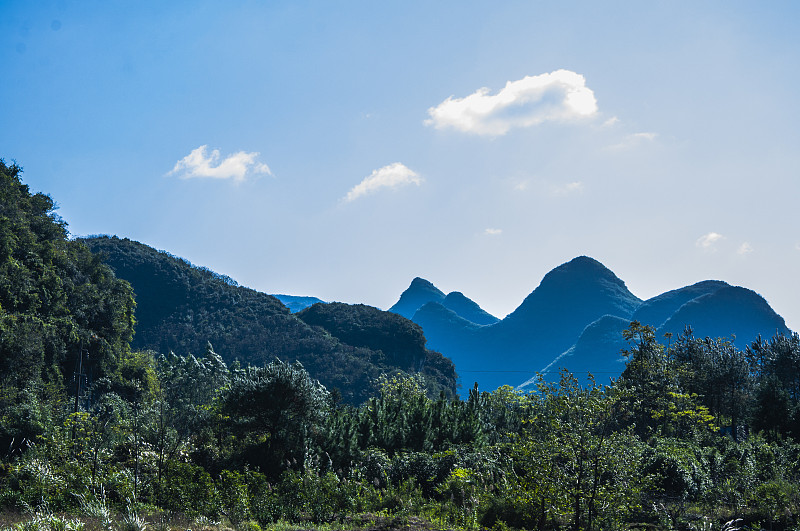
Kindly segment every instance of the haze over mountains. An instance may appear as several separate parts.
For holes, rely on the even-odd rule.
[[[444,304],[446,296],[427,280],[416,278],[390,310],[406,315],[422,326],[430,347],[453,359],[462,382],[462,392],[476,382],[485,390],[505,384],[523,387],[532,383],[531,377],[538,371],[553,376],[562,367],[584,377],[589,371],[601,382],[619,375],[625,367],[619,351],[626,346],[621,333],[634,320],[656,327],[659,339],[668,333],[677,336],[690,326],[695,337],[727,337],[741,350],[760,335],[765,337],[790,333],[782,317],[775,313],[761,296],[750,290],[713,279],[671,291],[643,301],[630,292],[623,281],[601,263],[583,255],[553,269],[515,311],[497,322],[478,322],[470,317],[479,306],[462,295],[461,306]]]

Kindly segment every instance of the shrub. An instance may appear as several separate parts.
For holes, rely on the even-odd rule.
[[[192,516],[203,515],[210,516],[215,514],[216,510],[215,487],[210,475],[202,468],[192,464],[175,461],[170,461],[167,465],[161,491],[159,495],[161,507],[172,512],[182,512]]]

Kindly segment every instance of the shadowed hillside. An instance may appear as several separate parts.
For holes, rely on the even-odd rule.
[[[676,336],[689,326],[696,337],[723,337],[732,338],[737,348],[743,349],[759,336],[771,337],[777,334],[788,336],[790,332],[785,323],[784,319],[775,312],[762,297],[753,291],[742,287],[728,286],[698,297],[682,305],[658,330],[658,334],[662,336],[667,332]]]
[[[485,311],[476,303],[464,295],[460,292],[451,292],[445,298],[441,304],[461,317],[473,323],[480,325],[488,325],[496,323],[499,319]]]
[[[312,376],[330,388],[338,388],[345,400],[351,403],[360,403],[374,392],[374,383],[380,375],[404,370],[390,362],[382,352],[365,346],[350,344],[311,326],[291,313],[277,298],[238,285],[228,278],[137,242],[113,237],[99,237],[82,240],[92,251],[100,254],[117,276],[130,282],[136,295],[138,323],[132,345],[136,349],[151,349],[161,353],[174,352],[179,355],[203,353],[209,341],[227,363],[237,360],[245,364],[263,365],[276,358],[286,361],[299,360]],[[439,366],[429,379],[434,386],[434,391],[454,389],[454,373],[447,377]],[[409,370],[425,372],[426,364],[422,364]],[[347,314],[347,304],[337,308],[340,313]]]
[[[685,287],[669,291],[654,297],[643,302],[634,313],[632,319],[658,328],[686,303],[700,296],[715,292],[721,288],[729,286],[726,282],[714,280],[707,280]]]

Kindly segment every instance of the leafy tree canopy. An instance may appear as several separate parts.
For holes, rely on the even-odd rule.
[[[84,369],[99,377],[114,374],[117,359],[127,350],[133,334],[135,305],[130,284],[116,278],[111,270],[79,242],[68,240],[67,224],[56,215],[54,202],[49,196],[39,193],[33,194],[21,181],[21,168],[15,164],[8,165],[0,159],[0,372],[5,382],[16,385],[61,384],[64,377],[71,377],[81,345],[89,355]]]

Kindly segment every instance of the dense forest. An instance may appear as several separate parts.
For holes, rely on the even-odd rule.
[[[626,370],[612,385],[584,384],[565,371],[558,382],[541,381],[532,391],[470,389],[466,400],[453,396],[418,369],[427,361],[423,336],[398,315],[371,329],[376,310],[363,306],[315,305],[297,315],[303,324],[343,344],[380,354],[382,366],[398,368],[375,376],[374,392],[360,402],[349,401],[311,376],[303,363],[264,359],[258,364],[226,359],[218,353],[224,344],[191,345],[190,352],[131,348],[136,319],[147,320],[134,300],[134,290],[82,242],[70,240],[49,196],[31,193],[20,180],[20,167],[0,161],[0,502],[2,530],[193,529],[423,528],[428,529],[793,529],[800,520],[800,340],[797,334],[760,339],[740,350],[728,338],[695,338],[691,331],[658,337],[654,328],[631,321],[624,331]]]

